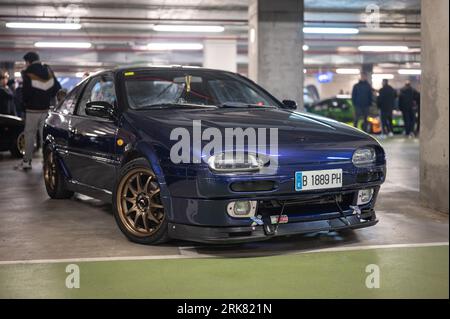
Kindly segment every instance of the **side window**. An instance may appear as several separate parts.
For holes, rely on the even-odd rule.
[[[113,79],[109,76],[101,76],[94,78],[88,83],[86,88],[80,101],[77,112],[78,115],[86,115],[85,111],[86,103],[94,101],[100,101],[109,102],[111,105],[116,106],[116,98]]]
[[[57,110],[57,112],[64,114],[64,115],[73,114],[74,110],[75,110],[76,104],[80,89],[79,85],[73,89],[66,97],[60,105]]]
[[[56,111],[65,115],[69,114],[73,114],[74,111],[77,104],[77,101],[80,94],[81,88],[82,90],[83,85],[78,85],[70,91],[56,110]]]

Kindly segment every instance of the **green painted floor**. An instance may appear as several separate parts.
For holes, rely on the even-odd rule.
[[[223,258],[120,261],[83,262],[77,263],[80,270],[80,288],[68,289],[65,285],[67,275],[66,270],[67,263],[0,265],[0,298],[7,298],[449,298],[449,246],[400,248],[332,252],[323,252],[252,258]],[[366,266],[370,264],[377,264],[380,270],[380,288],[367,289],[366,284]]]

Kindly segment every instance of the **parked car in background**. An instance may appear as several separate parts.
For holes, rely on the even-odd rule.
[[[404,131],[405,126],[402,112],[398,109],[394,109],[392,115],[392,125],[393,133],[396,134],[402,134]]]
[[[332,98],[322,100],[305,106],[305,109],[309,112],[334,119],[341,122],[351,125],[353,125],[354,111],[354,107],[350,96],[344,95],[339,95]],[[374,105],[370,110],[370,115],[368,119],[369,123],[369,133],[376,134],[381,134],[381,120],[377,109]],[[402,112],[397,108],[393,110],[392,118],[393,132],[395,134],[402,134],[404,131],[404,122]],[[362,119],[357,127],[362,128]]]
[[[350,95],[339,95],[338,96],[322,100],[305,106],[306,110],[309,112],[330,118],[353,126],[353,122],[355,115],[355,111]],[[374,134],[381,134],[381,121],[377,109],[374,105],[370,110],[370,115],[368,119],[369,125],[368,132]],[[362,119],[358,125],[359,128],[362,128]]]
[[[24,120],[19,117],[11,115],[0,114],[0,151],[10,151],[12,156],[18,158],[23,156],[25,147],[24,130]]]
[[[13,157],[19,158],[23,157],[25,150],[25,145],[24,128],[25,122],[22,118],[12,115],[0,114],[0,151],[9,151]],[[35,147],[35,151],[40,148],[40,144],[39,131],[36,135]]]

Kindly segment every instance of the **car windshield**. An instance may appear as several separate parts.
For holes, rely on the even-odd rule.
[[[213,106],[234,107],[258,107],[277,106],[278,102],[249,81],[229,73],[217,71],[185,70],[154,70],[150,71],[146,71],[124,72],[126,94],[129,106],[133,109],[142,109],[168,107],[209,107]]]

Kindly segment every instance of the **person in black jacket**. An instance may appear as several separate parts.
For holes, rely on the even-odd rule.
[[[55,96],[57,92],[61,87],[50,67],[40,62],[39,55],[35,52],[29,52],[23,56],[26,63],[26,68],[22,73],[23,82],[22,97],[23,103],[25,110],[25,153],[22,161],[17,168],[27,169],[31,168],[31,164],[35,138],[38,129],[42,143],[42,132],[44,121],[50,106],[52,100]]]
[[[393,136],[392,119],[392,114],[396,99],[397,95],[396,91],[389,84],[387,79],[384,79],[382,88],[379,91],[377,102],[378,107],[380,110],[381,119],[382,127],[382,131],[384,135]]]
[[[411,85],[409,81],[407,81],[404,87],[400,90],[399,99],[399,107],[402,112],[405,125],[405,135],[411,138],[414,137],[414,130],[416,117],[415,112],[415,104],[418,96],[417,92]]]
[[[357,127],[360,118],[363,117],[363,122],[362,129],[367,132],[368,122],[369,110],[372,103],[373,96],[372,92],[372,88],[367,79],[367,75],[363,73],[359,82],[354,85],[352,92],[352,102],[354,106],[355,110],[354,126]]]
[[[7,85],[9,77],[8,73],[4,72],[6,73],[0,73],[0,113],[3,114],[14,115],[13,104],[13,93]]]

